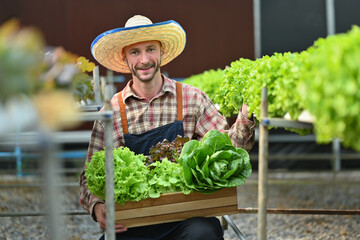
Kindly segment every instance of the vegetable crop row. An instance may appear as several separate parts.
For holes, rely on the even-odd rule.
[[[231,63],[229,67],[223,70],[219,69],[215,72],[210,70],[203,73],[190,77],[191,81],[185,78],[185,82],[203,89],[220,108],[220,112],[227,116],[237,114],[243,102],[247,104],[251,113],[254,113],[256,118],[260,117],[261,95],[261,88],[268,87],[269,117],[283,117],[287,114],[293,120],[298,120],[299,115],[305,111],[309,112],[314,118],[314,129],[318,143],[327,143],[336,138],[341,139],[344,146],[360,151],[360,30],[359,26],[353,26],[351,30],[346,33],[338,34],[319,39],[306,50],[298,53],[294,52],[277,53],[254,60],[241,58]],[[201,88],[209,81],[214,89],[210,90]],[[291,129],[301,134],[308,133],[298,129]],[[197,83],[196,78],[202,83]],[[217,81],[216,85],[213,80]]]

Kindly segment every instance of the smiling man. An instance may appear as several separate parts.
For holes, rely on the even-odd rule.
[[[147,41],[133,44],[124,48],[123,55],[123,60],[126,61],[129,68],[133,76],[136,76],[137,79],[144,82],[151,81],[155,74],[158,74],[158,77],[160,77],[160,71],[161,57],[164,52],[161,48],[161,43],[157,41]],[[145,74],[146,79],[142,78],[140,74]]]
[[[245,104],[239,112],[236,122],[229,128],[227,121],[217,110],[215,106],[204,92],[194,87],[168,78],[162,74],[160,68],[174,59],[183,51],[186,41],[186,34],[181,25],[172,20],[156,23],[143,16],[137,15],[128,20],[123,28],[119,28],[107,31],[97,37],[91,45],[92,54],[99,63],[111,70],[123,73],[130,73],[132,78],[121,92],[115,94],[111,100],[114,127],[113,140],[113,148],[125,146],[137,154],[149,155],[149,148],[166,139],[172,142],[178,135],[201,140],[209,130],[214,129],[228,133],[234,146],[250,150],[253,145],[255,137],[254,133],[255,123],[253,119],[246,118],[249,114]],[[214,240],[223,239],[223,232],[218,219],[214,217],[209,218],[199,217],[187,219],[183,221],[152,225],[142,227],[128,228],[121,224],[115,225],[116,239],[149,240],[161,239],[166,240]],[[84,167],[80,176],[80,202],[84,209],[88,211],[94,220],[98,222],[100,227],[104,229],[106,225],[105,206],[104,201],[89,191]],[[104,149],[104,123],[100,120],[94,122],[88,153],[86,161],[91,161],[91,156],[96,152]]]
[[[150,99],[157,94],[160,90],[162,86],[162,78],[160,70],[161,58],[165,51],[161,47],[161,43],[158,41],[146,41],[144,42],[136,43],[131,45],[124,48],[123,53],[123,59],[127,64],[131,72],[133,79],[132,90],[140,96],[144,96],[148,99]]]

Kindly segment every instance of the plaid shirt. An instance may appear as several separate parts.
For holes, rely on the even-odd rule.
[[[201,140],[207,131],[212,129],[216,129],[223,132],[227,132],[234,146],[243,148],[249,151],[254,143],[255,136],[254,132],[255,126],[255,121],[250,120],[239,113],[236,121],[230,129],[225,118],[218,112],[215,106],[204,92],[196,88],[186,84],[182,84],[183,98],[183,118],[184,134],[191,139]],[[176,121],[177,114],[176,93],[176,82],[163,76],[164,82],[162,89],[153,99],[149,100],[137,96],[131,89],[132,79],[127,85],[122,92],[126,108],[129,134],[140,134],[163,125]],[[80,202],[83,208],[90,213],[94,220],[96,220],[93,210],[95,204],[103,201],[95,195],[91,194],[87,186],[87,181],[83,167],[80,177]],[[120,110],[117,94],[111,99],[111,104],[113,111],[113,121],[114,125],[113,140],[113,147],[117,148],[124,145],[124,137],[121,123]],[[86,161],[90,161],[93,153],[104,149],[104,123],[99,120],[94,122],[93,128]]]

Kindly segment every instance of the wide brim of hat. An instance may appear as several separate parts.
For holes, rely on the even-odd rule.
[[[132,44],[145,41],[156,40],[161,42],[164,49],[164,54],[161,60],[161,66],[162,66],[168,63],[178,56],[184,49],[186,42],[186,33],[176,21],[172,20],[153,24],[124,28],[119,28],[107,31],[101,34],[95,39],[91,45],[91,51],[93,56],[100,64],[109,69],[117,72],[126,73],[131,73],[125,61],[121,58],[122,50],[123,48]]]

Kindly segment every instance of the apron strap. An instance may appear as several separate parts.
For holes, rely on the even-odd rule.
[[[182,100],[183,102],[182,93],[182,85],[181,83],[177,81],[176,84],[177,103],[177,121],[182,121],[183,119],[183,107]]]
[[[120,108],[120,112],[122,125],[123,131],[124,134],[128,134],[128,126],[126,112],[125,106],[122,95],[122,91],[120,92],[119,92],[118,96],[118,100]]]
[[[118,100],[120,108],[121,122],[122,122],[123,132],[124,134],[128,134],[128,126],[126,112],[125,106],[122,95],[122,91],[120,91],[118,95]],[[177,105],[177,121],[181,121],[183,120],[183,116],[182,93],[182,85],[181,83],[177,81],[176,84]]]

